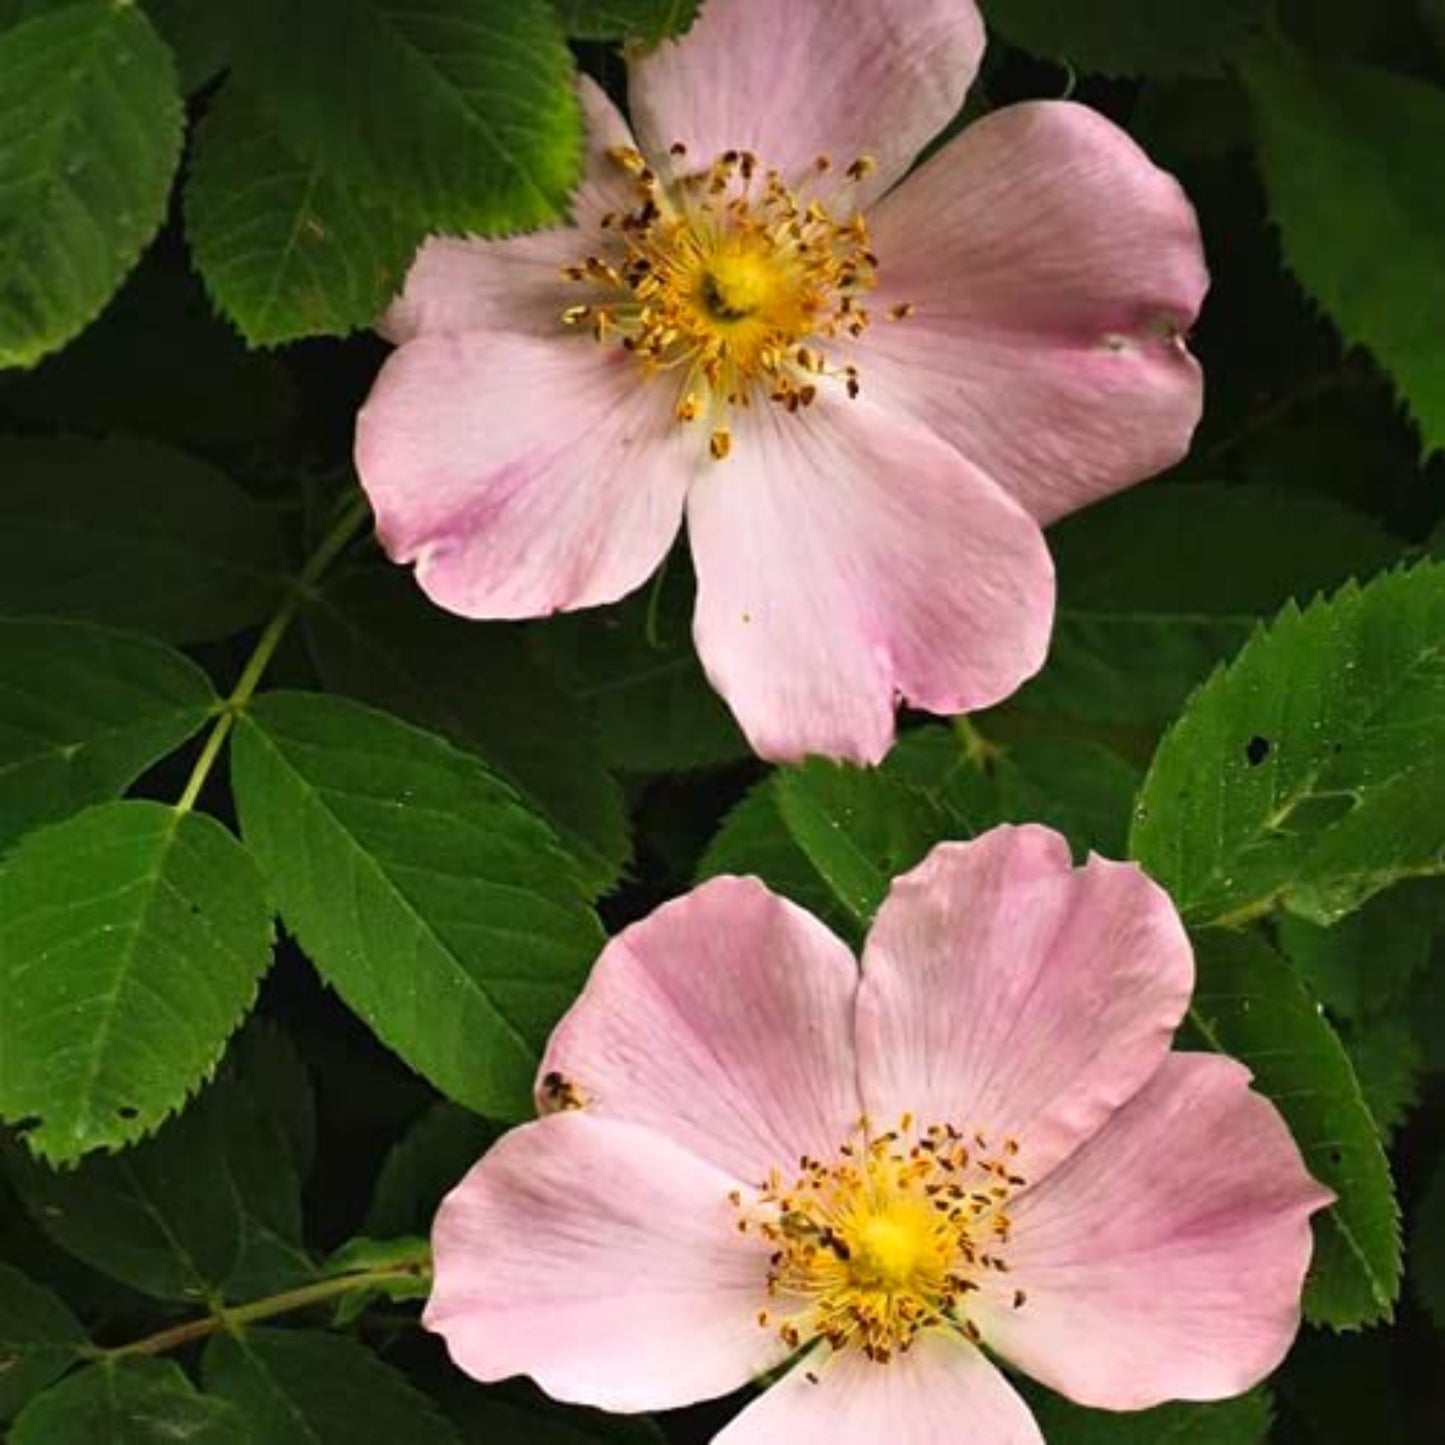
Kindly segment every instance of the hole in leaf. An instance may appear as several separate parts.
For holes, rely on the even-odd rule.
[[[1272,750],[1272,745],[1268,738],[1257,735],[1251,738],[1246,746],[1245,752],[1248,762],[1251,767],[1259,766],[1269,755]]]
[[[125,1105],[117,1108],[115,1112],[120,1119],[128,1121],[136,1119],[139,1116],[140,1110],[133,1106]]]

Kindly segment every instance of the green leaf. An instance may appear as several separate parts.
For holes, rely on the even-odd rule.
[[[777,773],[778,810],[792,837],[860,929],[866,929],[888,891],[892,878],[916,864],[939,834],[940,820],[923,795],[883,771],[853,768],[813,759],[800,766]]]
[[[0,850],[34,826],[64,817],[92,803],[118,796],[149,767],[185,741],[215,709],[216,697],[206,676],[184,656],[147,638],[84,624],[59,621],[0,619]]]
[[[1207,73],[1218,69],[1224,56],[1245,37],[1266,11],[1265,0],[1218,0],[1203,6],[1196,0],[1088,0],[1087,4],[1062,3],[1058,0],[983,0],[984,17],[1010,41],[1034,52],[1066,61],[1081,69],[1116,75],[1163,75]]]
[[[927,725],[901,740],[884,767],[927,795],[945,820],[940,837],[969,837],[1003,822],[1038,822],[1057,829],[1069,839],[1075,856],[1081,860],[1092,850],[1112,857],[1124,854],[1130,817],[1140,772],[1118,754],[1098,744],[1067,737],[1027,738],[994,747],[983,766],[950,727]]]
[[[409,575],[395,568],[354,573],[313,596],[305,617],[309,645],[325,684],[436,731],[483,760],[550,822],[581,862],[589,891],[600,894],[616,882],[631,852],[623,791],[605,766],[591,713],[568,697],[530,654],[523,629],[502,624],[484,625],[455,618],[427,602]]]
[[[913,866],[943,832],[943,818],[924,793],[885,770],[866,770],[815,759],[795,768],[780,769],[758,787],[731,814],[708,849],[698,871],[702,878],[724,873],[754,874],[813,912],[845,937],[860,940],[895,876]]]
[[[94,318],[119,285],[163,220],[182,139],[182,115],[171,54],[135,6],[87,0],[35,16],[0,35],[0,163],[0,366],[28,366],[64,344]]]
[[[1445,358],[1438,341],[1445,328],[1445,274],[1438,261],[1445,248],[1445,189],[1439,185],[1439,156],[1445,145],[1445,89],[1370,66],[1315,62],[1281,42],[1251,46],[1239,66],[1254,107],[1260,159],[1273,219],[1278,223],[1290,267],[1350,342],[1366,346],[1390,373],[1429,450],[1445,446]]]
[[[329,1277],[382,1273],[380,1278],[358,1279],[355,1289],[337,1299],[334,1318],[338,1327],[350,1324],[378,1298],[400,1303],[428,1298],[432,1284],[431,1252],[428,1240],[419,1236],[407,1236],[379,1239],[358,1236],[348,1241],[327,1259],[322,1271]]]
[[[279,692],[263,698],[240,724],[233,763],[233,780],[243,834],[271,879],[284,919],[326,979],[391,1048],[450,1097],[494,1118],[519,1118],[531,1113],[531,1083],[544,1041],[575,994],[602,944],[602,933],[568,858],[549,829],[474,759],[432,735],[345,699]]]
[[[581,161],[581,120],[571,81],[573,64],[547,0],[312,0],[302,8],[283,0],[253,0],[227,17],[237,77],[263,102],[289,146],[340,185],[373,190],[421,229],[485,233],[532,229],[556,219],[568,201]]]
[[[379,1173],[364,1228],[373,1237],[394,1236],[428,1229],[443,1196],[454,1187],[497,1137],[498,1128],[457,1106],[443,1101],[430,1106],[391,1148]]]
[[[239,1411],[228,1403],[198,1393],[176,1363],[152,1359],[133,1359],[98,1364],[72,1375],[33,1400],[19,1416],[8,1439],[12,1445],[142,1445],[256,1445]]]
[[[1233,1399],[1211,1404],[1171,1403],[1144,1411],[1121,1413],[1087,1409],[1033,1387],[1027,1393],[1028,1402],[1049,1445],[1263,1445],[1269,1431],[1273,1414],[1268,1394],[1258,1389]]]
[[[652,42],[684,33],[695,20],[700,0],[552,0],[565,33],[577,39],[607,40],[624,38]]]
[[[134,800],[105,803],[29,835],[0,869],[0,1118],[28,1123],[27,1142],[36,1153],[56,1162],[74,1160],[90,1149],[121,1147],[154,1129],[214,1069],[227,1039],[247,1010],[270,960],[271,917],[259,871],[231,835],[210,817]]]
[[[46,1387],[73,1364],[88,1341],[84,1328],[60,1299],[11,1266],[0,1263],[0,1420],[9,1419],[30,1397]]]
[[[1393,881],[1445,868],[1445,568],[1425,563],[1343,591],[1303,612],[1290,606],[1199,692],[1160,746],[1140,795],[1132,836],[1132,853],[1171,893],[1187,919],[1198,922],[1246,920],[1279,905],[1323,924],[1338,918]]]
[[[1335,1205],[1315,1217],[1315,1252],[1305,1290],[1305,1312],[1310,1321],[1347,1329],[1389,1318],[1399,1289],[1401,1265],[1398,1213],[1389,1168],[1372,1120],[1343,1046],[1286,961],[1255,935],[1208,929],[1194,936],[1199,978],[1189,1021],[1208,1046],[1239,1059],[1254,1072],[1256,1087],[1275,1102],[1288,1123],[1311,1173],[1339,1196]]]
[[[36,1223],[58,1245],[97,1270],[152,1296],[195,1303],[220,1298],[221,1286],[236,1264],[242,1241],[242,1213],[226,1159],[221,1115],[210,1092],[151,1139],[116,1155],[95,1154],[76,1168],[56,1171],[33,1159],[24,1149],[11,1143],[0,1154],[7,1177]]]
[[[1135,489],[1062,521],[1049,535],[1060,582],[1057,620],[1046,667],[1015,699],[1018,706],[1106,724],[1160,727],[1176,715],[1193,689],[1245,643],[1261,617],[1272,615],[1292,597],[1304,603],[1317,592],[1378,571],[1397,559],[1402,546],[1368,517],[1327,499],[1260,486],[1192,484]],[[1230,558],[1228,569],[1217,565],[1222,554]]]
[[[343,335],[374,323],[401,284],[419,236],[383,203],[338,183],[319,161],[298,159],[239,90],[229,86],[220,96],[197,134],[186,193],[187,232],[197,264],[217,307],[233,321],[251,346],[268,346],[312,335]]]
[[[34,440],[0,439],[4,526],[0,528],[0,613],[64,616],[132,628],[178,642],[194,642],[226,636],[259,620],[274,602],[284,581],[285,565],[276,519],[216,470],[182,453],[140,441]]]
[[[692,586],[690,574],[681,556],[674,554],[661,577],[617,606],[557,616],[531,626],[528,636],[536,655],[570,695],[575,708],[592,715],[606,762],[622,772],[652,773],[702,768],[749,757],[750,751],[729,711],[705,679],[691,636]]]
[[[851,912],[817,871],[790,832],[780,812],[775,774],[753,787],[730,812],[708,846],[698,866],[698,881],[723,874],[756,875],[776,891],[802,906],[842,936],[857,935],[858,930]]]
[[[810,910],[844,936],[860,939],[893,879],[916,864],[935,843],[972,836],[1003,821],[1040,821],[1067,834],[1080,856],[1091,849],[1119,853],[1138,778],[1133,767],[1098,745],[1066,739],[1031,740],[1008,746],[982,768],[951,727],[928,725],[906,734],[880,770],[860,770],[813,760],[799,768],[780,769],[752,790],[729,815],[701,859],[700,878],[724,873],[757,874],[777,890]]]
[[[204,1353],[203,1376],[208,1391],[238,1405],[257,1441],[273,1445],[459,1445],[457,1434],[433,1403],[410,1385],[405,1377],[354,1340],[338,1335],[311,1331],[257,1328],[213,1338]]]

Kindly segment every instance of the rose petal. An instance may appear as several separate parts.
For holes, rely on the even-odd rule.
[[[378,536],[394,561],[415,562],[418,582],[433,600],[456,613],[479,618],[521,618],[612,602],[639,586],[657,566],[678,531],[696,443],[674,420],[666,387],[643,385],[630,355],[572,335],[551,341],[500,333],[426,334],[404,345],[387,361],[358,420],[355,464],[376,513]]]
[[[838,174],[862,155],[872,155],[877,167],[854,193],[862,205],[901,176],[924,145],[954,117],[977,70],[984,44],[982,22],[970,0],[737,0],[709,0],[690,32],[633,60],[629,70],[630,105],[643,151],[660,160],[677,141],[687,146],[687,167],[708,165],[728,150],[750,150],[794,185],[811,172],[816,156],[829,154]]]
[[[599,220],[606,211],[629,209],[636,204],[623,172],[605,155],[609,147],[633,145],[630,129],[611,101],[590,78],[582,77],[577,84],[587,132],[587,154],[581,183],[572,201],[573,224],[508,238],[430,237],[420,247],[401,292],[377,327],[381,334],[397,345],[424,333],[476,330],[506,330],[541,336],[562,335],[561,312],[576,300],[562,274],[563,267],[576,264],[598,248]]]
[[[749,1183],[760,1184],[773,1168],[793,1169],[800,1154],[832,1158],[860,1114],[852,1034],[857,965],[847,948],[810,914],[772,893],[755,879],[717,878],[663,907],[617,936],[606,948],[579,999],[556,1029],[541,1066],[540,1103],[555,1104],[556,1074],[576,1088],[592,1110],[648,1126]]]
[[[876,320],[857,347],[865,389],[911,411],[939,432],[1045,522],[1164,469],[1185,453],[1203,404],[1201,372],[1182,342],[1208,287],[1195,214],[1175,179],[1156,168],[1125,133],[1083,105],[1039,101],[1003,109],[970,126],[869,215],[881,282],[869,305]],[[886,320],[889,309],[905,303],[915,310],[905,322]]]
[[[1284,1359],[1298,1327],[1301,1289],[1311,1253],[1309,1215],[1334,1197],[1309,1177],[1283,1120],[1270,1102],[1249,1090],[1247,1069],[1218,1055],[1172,1054],[1138,1095],[1046,1181],[1014,1202],[1008,1280],[1028,1295],[1021,1309],[997,1308],[978,1316],[987,1344],[1043,1382],[1086,1405],[1127,1411],[1171,1399],[1210,1400],[1235,1396],[1268,1375]]]
[[[1053,606],[1053,568],[1036,524],[973,467],[933,435],[870,404],[824,391],[815,405],[792,416],[772,403],[741,412],[731,456],[703,469],[688,499],[688,524],[698,580],[695,636],[702,663],[760,756],[787,761],[812,753],[876,763],[892,743],[897,698],[939,713],[958,713],[999,701],[1037,669],[1046,651]]]
[[[925,1125],[944,1122],[982,1131],[995,1149],[1010,1136],[1022,1147],[1015,1166],[1023,1177],[1036,1182],[1126,1103],[1157,1068],[1188,1005],[1194,974],[1191,947],[1169,897],[1135,866],[1091,858],[1085,868],[1073,868],[1065,839],[1047,828],[1000,827],[970,843],[941,845],[917,868],[895,881],[868,937],[857,1013],[861,1087],[870,1116],[885,1124],[910,1111]]]
[[[455,1364],[476,1379],[490,1382],[525,1372],[556,1398],[623,1412],[667,1408],[727,1393],[777,1362],[787,1348],[756,1322],[757,1311],[766,1303],[767,1241],[737,1232],[728,1176],[637,1125],[570,1112],[523,1126],[504,1137],[444,1200],[434,1228],[435,1282],[424,1323],[444,1337]]]
[[[1028,1408],[994,1365],[972,1346],[956,1338],[924,1334],[909,1352],[880,1365],[854,1351],[817,1362],[818,1353],[801,1362],[716,1437],[713,1445],[797,1445],[826,1441],[830,1445],[878,1445],[884,1441],[910,1445],[1043,1445],[1043,1438]]]

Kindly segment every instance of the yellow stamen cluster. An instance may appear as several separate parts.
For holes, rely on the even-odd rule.
[[[766,1289],[777,1305],[759,1314],[759,1325],[775,1330],[791,1349],[820,1338],[837,1351],[855,1347],[877,1364],[907,1351],[922,1330],[945,1329],[977,1343],[981,1334],[968,1314],[968,1296],[1005,1287],[1015,1309],[1026,1300],[1008,1281],[1009,1201],[1025,1181],[1012,1167],[1019,1145],[1009,1139],[994,1153],[981,1133],[968,1136],[947,1123],[916,1131],[912,1117],[904,1116],[897,1129],[874,1136],[865,1119],[831,1164],[804,1157],[790,1185],[777,1170],[753,1199],[734,1193],[740,1231],[760,1233],[773,1247]]]
[[[813,403],[822,377],[836,377],[853,397],[860,389],[857,367],[832,363],[824,348],[860,336],[871,320],[862,298],[876,285],[877,259],[870,250],[866,221],[851,202],[841,219],[820,198],[801,195],[748,151],[728,151],[703,170],[682,171],[685,147],[671,148],[679,174],[665,182],[633,148],[615,147],[608,156],[626,173],[637,202],[635,209],[603,216],[604,245],[564,271],[565,278],[587,289],[587,295],[561,312],[565,326],[588,329],[599,342],[617,341],[636,357],[645,376],[668,375],[678,386],[674,414],[683,424],[701,420],[708,428],[711,455],[721,461],[731,450],[728,409],[748,406],[757,393],[795,413]],[[854,184],[873,168],[866,156],[846,168],[847,181]],[[808,189],[832,168],[826,157],[818,157]],[[839,183],[832,194],[848,196],[848,184]],[[899,319],[907,312],[895,306],[888,314]]]

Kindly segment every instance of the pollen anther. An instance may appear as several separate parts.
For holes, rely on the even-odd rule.
[[[994,1281],[1009,1270],[1001,1254],[1010,1234],[1008,1203],[1023,1181],[1001,1161],[1017,1152],[1017,1145],[994,1158],[983,1144],[947,1124],[918,1128],[907,1114],[894,1129],[875,1135],[864,1122],[831,1164],[804,1157],[791,1184],[776,1169],[756,1194],[734,1205],[754,1231],[772,1245],[766,1286],[778,1335],[791,1349],[818,1337],[836,1351],[855,1347],[877,1364],[906,1352],[923,1330],[948,1330],[976,1342],[982,1337],[968,1310],[969,1297],[1000,1288]],[[1017,1310],[1025,1302],[1025,1292],[1009,1287],[1000,1298]]]
[[[868,225],[855,208],[835,217],[827,197],[806,181],[801,195],[747,150],[727,150],[709,166],[661,182],[637,149],[617,145],[606,153],[629,179],[637,202],[633,210],[610,212],[596,252],[563,269],[565,279],[589,289],[582,300],[561,309],[561,323],[570,328],[588,327],[597,341],[616,341],[635,358],[643,377],[669,377],[678,390],[672,413],[682,425],[709,416],[708,450],[721,461],[733,446],[727,413],[761,396],[796,415],[816,402],[825,377],[856,396],[857,368],[832,364],[826,352],[862,335],[871,318],[861,299],[876,283],[877,259],[868,248]],[[862,156],[847,171],[854,180],[867,173],[872,161]],[[675,162],[688,153],[680,141],[668,152]],[[813,168],[821,176],[832,164],[820,155]]]

